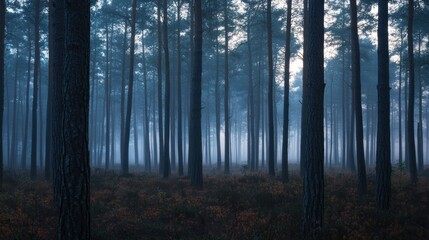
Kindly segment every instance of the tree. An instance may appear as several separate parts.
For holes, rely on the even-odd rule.
[[[200,189],[203,185],[202,162],[202,142],[201,119],[201,100],[202,84],[201,86],[202,78],[202,15],[201,0],[194,0],[194,35],[195,33],[194,40],[193,76],[191,84],[191,97],[192,97],[190,113],[189,134],[189,163],[191,166],[192,170],[190,171],[192,175],[190,175],[192,185]]]
[[[377,191],[376,198],[377,204],[380,209],[388,209],[390,205],[391,184],[390,177],[391,173],[390,130],[390,98],[389,75],[389,63],[388,40],[388,0],[378,0],[378,49],[377,53],[378,57],[378,113],[377,136],[376,163],[376,186]]]
[[[125,121],[124,132],[124,142],[122,154],[122,174],[128,174],[129,170],[129,152],[130,130],[131,116],[132,104],[133,92],[134,70],[134,51],[135,47],[136,19],[136,0],[132,0],[131,28],[131,33],[130,56],[130,65],[129,74],[128,91],[126,115]]]
[[[179,176],[183,176],[183,145],[182,140],[183,142],[182,129],[182,75],[182,68],[181,61],[182,63],[181,46],[181,17],[180,15],[183,2],[182,0],[178,0],[177,5],[177,59],[177,85],[178,103],[177,101],[178,107],[178,134],[177,138],[178,138],[177,142],[178,152],[178,172]]]
[[[303,135],[303,141],[307,149],[305,154],[301,153],[304,158],[304,195],[303,199],[304,217],[303,225],[305,235],[310,236],[316,240],[323,224],[324,206],[324,155],[323,132],[323,120],[324,80],[324,4],[324,0],[308,0],[308,24],[304,30],[305,41],[307,41],[304,59],[305,65],[309,66],[304,74],[308,82],[305,105],[302,106],[303,108],[302,116],[305,117],[303,123],[307,126],[306,131]]]
[[[145,166],[145,170],[149,172],[151,171],[151,159],[150,148],[149,131],[150,131],[149,127],[149,123],[148,102],[148,87],[147,66],[146,62],[145,43],[145,38],[144,33],[142,33],[142,49],[143,61],[144,83],[144,140]]]
[[[165,71],[165,108],[164,135],[163,166],[163,177],[168,178],[171,172],[170,165],[170,143],[169,141],[170,131],[170,75],[169,49],[168,42],[168,21],[167,0],[163,0],[163,37],[164,35],[163,44],[164,51]]]
[[[60,0],[52,0],[49,14],[52,15],[49,19],[53,21],[50,36],[52,36],[52,49],[50,49],[50,54],[52,50],[52,58],[50,58],[50,66],[52,69],[52,86],[49,90],[53,91],[52,96],[52,109],[50,110],[52,113],[52,136],[56,136],[56,140],[51,142],[52,156],[52,167],[54,186],[54,200],[59,206],[61,195],[61,168],[59,168],[61,165],[60,160],[62,156],[63,136],[62,120],[64,115],[63,110],[64,105],[63,104],[64,101],[63,96],[64,78],[62,69],[64,68],[64,50],[65,29],[64,31],[65,23],[65,10],[64,1]]]
[[[407,136],[408,146],[409,147],[408,154],[411,182],[415,184],[417,181],[417,175],[416,152],[415,146],[414,123],[414,118],[415,84],[414,57],[413,31],[414,7],[414,0],[408,0],[408,28],[407,32],[408,48],[408,55],[409,77],[409,88],[408,111],[407,128],[408,132]]]
[[[90,239],[90,190],[89,192],[90,178],[88,136],[89,94],[89,66],[90,44],[90,0],[82,0],[80,1],[68,1],[65,5],[65,23],[64,62],[63,115],[62,127],[64,141],[61,150],[61,165],[58,171],[61,181],[61,193],[60,212],[58,231],[58,239],[79,239],[83,240]]]
[[[230,173],[230,127],[229,104],[229,44],[228,11],[228,0],[224,0],[224,19],[225,41],[225,64],[224,68],[225,80],[225,96],[224,101],[225,135],[225,147],[224,151],[225,157],[224,162],[225,160],[225,173],[228,174]]]
[[[5,36],[5,21],[6,7],[5,0],[1,0],[0,3],[0,138],[1,136],[0,143],[0,189],[2,188],[3,178],[3,120],[4,100],[4,54],[5,42],[4,44]]]
[[[274,136],[274,99],[273,95],[274,87],[274,80],[273,63],[272,40],[272,13],[271,0],[267,0],[267,30],[268,58],[268,156],[269,174],[274,177],[275,173],[275,162],[274,143],[275,145]]]
[[[33,76],[33,91],[32,114],[32,134],[31,157],[31,178],[34,179],[36,178],[37,170],[37,111],[38,89],[39,80],[40,52],[40,41],[39,43],[40,37],[39,29],[40,23],[40,0],[36,0],[34,5],[35,9],[35,19],[34,25],[35,33],[34,31],[35,51],[34,67]]]
[[[105,67],[105,78],[104,82],[105,90],[105,97],[104,102],[105,100],[106,121],[106,125],[105,129],[106,133],[105,144],[106,149],[105,154],[105,169],[107,170],[109,169],[110,157],[110,110],[111,106],[110,101],[111,90],[110,89],[111,85],[109,77],[109,70],[110,66],[109,59],[110,61],[109,54],[109,32],[108,23],[106,22],[105,30],[106,38],[106,47],[105,60],[106,58]]]
[[[287,182],[289,178],[288,169],[288,142],[289,136],[288,138],[289,132],[289,93],[290,83],[289,85],[290,71],[291,41],[291,22],[292,4],[292,0],[287,0],[287,16],[286,31],[285,54],[284,79],[284,105],[283,130],[282,153],[282,177],[284,182]]]
[[[352,63],[352,85],[354,101],[354,108],[356,120],[356,144],[358,175],[358,191],[359,195],[363,195],[367,192],[366,174],[364,153],[363,136],[362,102],[361,97],[360,56],[359,39],[358,35],[357,14],[357,7],[356,0],[350,0],[351,22]]]
[[[161,21],[161,0],[157,0],[157,76],[158,84],[157,88],[158,96],[158,124],[159,132],[158,130],[159,138],[159,160],[160,158],[159,165],[159,170],[160,174],[163,174],[162,169],[163,171],[164,152],[163,143],[164,145],[163,138],[163,122],[162,117],[163,119],[162,110],[162,44]]]

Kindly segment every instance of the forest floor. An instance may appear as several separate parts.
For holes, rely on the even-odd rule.
[[[94,173],[91,178],[91,218],[92,238],[97,240],[122,239],[284,239],[302,239],[301,229],[302,207],[302,181],[296,174],[292,174],[291,179],[287,184],[283,184],[279,178],[270,178],[263,174],[241,173],[236,169],[238,173],[230,176],[220,175],[209,175],[204,178],[204,188],[200,190],[191,189],[189,180],[184,177],[173,177],[167,180],[149,174],[134,174],[127,176],[122,176],[112,173]],[[327,239],[429,239],[429,170],[420,176],[418,185],[410,185],[408,175],[395,171],[392,175],[392,209],[386,212],[377,210],[375,200],[375,177],[373,171],[368,174],[368,194],[362,198],[357,198],[356,187],[356,179],[354,175],[340,172],[327,172],[325,176],[325,212],[323,236]],[[55,227],[58,220],[52,197],[51,184],[43,180],[31,181],[27,174],[9,174],[5,176],[4,188],[0,193],[0,239],[55,239]]]

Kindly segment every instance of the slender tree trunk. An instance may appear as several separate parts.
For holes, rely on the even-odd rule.
[[[134,138],[134,142],[135,160],[135,165],[137,166],[139,165],[139,161],[138,146],[139,146],[138,141],[138,136],[137,125],[138,127],[137,120],[137,110],[135,102],[137,101],[134,101],[133,104],[134,111],[133,114],[133,120]],[[135,92],[134,94],[137,96]]]
[[[215,94],[216,122],[216,139],[217,161],[217,170],[220,171],[221,169],[221,163],[222,159],[221,152],[220,128],[221,124],[221,119],[220,115],[221,111],[220,106],[220,82],[219,65],[220,59],[219,61],[220,56],[219,51],[219,38],[220,37],[216,36],[216,71]],[[218,20],[216,17],[216,24],[218,27]]]
[[[17,161],[17,132],[17,102],[19,101],[17,97],[18,89],[19,87],[18,74],[19,54],[20,50],[18,45],[16,55],[14,83],[13,104],[13,114],[12,119],[13,117],[12,124],[12,134],[11,147],[10,151],[11,161],[15,164]],[[2,127],[1,124],[0,127]]]
[[[120,128],[121,140],[120,144],[121,148],[121,154],[122,154],[124,150],[123,148],[124,144],[125,122],[125,114],[126,106],[125,108],[126,96],[125,89],[126,85],[126,81],[125,77],[126,73],[126,54],[127,46],[128,26],[128,18],[123,21],[125,22],[125,26],[123,40],[122,56],[121,77],[121,117]]]
[[[306,48],[304,59],[305,65],[309,66],[305,73],[308,84],[308,94],[304,96],[308,99],[303,106],[303,115],[304,119],[303,123],[307,125],[306,132],[303,136],[303,141],[307,148],[305,154],[301,153],[304,158],[304,195],[303,199],[304,215],[304,220],[303,225],[305,236],[310,236],[317,240],[323,226],[324,206],[324,173],[323,122],[323,112],[324,90],[325,86],[324,79],[324,56],[323,52],[324,48],[324,1],[318,0],[309,0],[308,11],[308,24],[305,29]]]
[[[144,83],[144,134],[144,145],[145,167],[145,171],[150,172],[151,170],[151,157],[149,131],[150,131],[149,127],[149,123],[148,102],[148,81],[147,70],[146,61],[145,48],[145,44],[144,33],[142,33],[142,44],[143,52],[142,50],[143,57],[143,61]]]
[[[408,120],[407,124],[408,134],[408,142],[409,152],[408,150],[409,158],[409,162],[411,182],[415,185],[417,182],[417,177],[416,154],[414,132],[414,112],[415,90],[415,83],[414,60],[414,54],[413,50],[414,46],[413,41],[414,2],[414,0],[408,0],[408,33],[407,31],[408,45],[409,81],[409,89],[408,112]]]
[[[4,68],[4,59],[5,37],[5,21],[6,7],[5,0],[1,0],[0,3],[0,136],[3,136],[3,122],[4,100],[4,77],[5,73]],[[0,144],[0,189],[2,188],[3,178],[3,137],[1,137]]]
[[[304,27],[303,40],[303,64],[302,87],[302,106],[301,127],[300,162],[300,174],[304,177],[304,167],[306,163],[304,162],[307,158],[305,155],[307,151],[308,146],[304,145],[306,144],[307,124],[304,122],[307,117],[306,115],[307,113],[304,108],[307,104],[307,98],[306,94],[307,94],[308,83],[307,74],[308,68],[306,59],[307,53],[306,55],[307,49],[307,43],[308,39],[306,35],[307,33],[306,29],[308,25],[308,2],[311,0],[303,0],[304,5],[303,10],[303,23]]]
[[[389,116],[390,105],[389,68],[388,39],[388,0],[378,0],[378,62],[378,113],[377,136],[376,163],[376,187],[377,191],[376,198],[377,204],[380,209],[388,209],[390,206],[391,182],[390,180],[391,172],[390,139],[390,125]]]
[[[398,101],[398,114],[399,119],[398,123],[399,141],[399,165],[403,167],[403,161],[402,156],[403,158],[402,148],[403,144],[402,137],[402,61],[403,41],[403,33],[401,28],[400,32],[401,42],[400,46],[399,73],[399,82]]]
[[[165,106],[164,135],[164,148],[163,153],[164,151],[163,160],[163,177],[168,178],[171,173],[170,164],[170,144],[169,140],[170,134],[170,92],[170,68],[169,57],[168,34],[168,23],[167,0],[163,0],[163,42],[164,56],[165,84]]]
[[[274,79],[273,64],[272,41],[272,17],[271,0],[267,0],[267,34],[268,40],[267,38],[268,44],[268,155],[269,175],[275,176],[275,151],[274,144],[275,146],[274,125],[274,92],[273,94],[274,88]]]
[[[352,79],[355,102],[354,106],[355,110],[356,118],[356,143],[358,179],[358,194],[361,196],[367,193],[366,171],[364,152],[364,145],[362,107],[361,90],[360,57],[360,52],[358,32],[357,13],[357,7],[356,0],[350,0],[351,8],[350,6],[351,14],[351,24],[352,58]]]
[[[39,142],[38,146],[39,160],[39,167],[43,169],[44,167],[43,149],[44,145],[43,136],[44,131],[43,130],[43,125],[44,121],[43,119],[44,113],[43,115],[42,92],[42,72],[39,64],[39,84],[40,86],[38,90],[38,94],[39,100],[38,99],[39,109],[38,113],[39,115],[39,121],[38,119],[39,124],[38,129],[39,127],[39,132],[38,136],[39,138],[38,142]]]
[[[417,132],[417,144],[418,164],[418,171],[423,172],[424,165],[423,140],[423,119],[422,115],[423,101],[422,102],[423,96],[423,84],[421,74],[421,67],[419,63],[417,66],[417,72],[419,87],[418,85],[419,100],[418,98],[419,106],[419,110],[418,114],[419,118]],[[421,45],[422,43],[421,30],[419,30],[418,37],[418,59],[421,59]]]
[[[109,55],[109,32],[108,25],[107,23],[105,28],[106,34],[106,59],[105,66],[106,64],[105,75],[105,79],[104,83],[105,91],[105,102],[106,116],[105,114],[106,122],[106,127],[105,129],[106,133],[105,144],[106,148],[105,155],[105,169],[107,170],[109,169],[110,157],[110,108],[111,104],[110,99],[111,92],[110,88],[109,69],[110,65],[109,60],[110,60]]]
[[[224,11],[225,43],[225,67],[224,65],[225,83],[224,115],[225,121],[225,150],[224,148],[225,154],[225,173],[228,174],[230,173],[230,126],[229,103],[229,43],[228,12],[228,0],[224,0]]]
[[[289,82],[290,74],[290,64],[291,46],[290,48],[291,40],[291,22],[292,4],[292,0],[287,0],[287,15],[286,32],[285,55],[284,80],[284,102],[283,115],[284,113],[283,120],[283,130],[282,153],[282,178],[285,183],[289,180],[288,167],[288,153],[289,131],[289,90],[290,86]]]
[[[31,70],[31,56],[32,50],[31,52],[32,47],[32,43],[29,36],[28,35],[29,42],[28,40],[29,47],[28,45],[29,53],[28,51],[27,72],[27,76],[26,97],[26,106],[25,115],[24,134],[24,138],[22,154],[21,161],[21,169],[24,170],[26,169],[27,159],[27,154],[28,134],[28,123],[29,119],[30,93]]]
[[[124,133],[124,142],[122,156],[121,161],[122,159],[122,174],[129,174],[129,151],[130,131],[131,115],[133,95],[134,68],[134,57],[135,41],[136,9],[136,0],[132,0],[131,29],[131,33],[130,56],[130,68],[129,73],[128,92],[126,113]]]
[[[189,139],[189,165],[193,168],[190,172],[193,174],[190,175],[191,183],[194,187],[200,188],[203,186],[202,163],[202,144],[201,121],[201,100],[202,60],[202,13],[201,0],[194,0],[195,21],[194,22],[195,26],[194,47],[193,70],[194,75],[193,76],[191,86],[191,94],[192,98],[190,116]]]
[[[179,176],[183,176],[184,172],[183,171],[183,145],[182,140],[183,142],[182,125],[182,68],[181,61],[182,63],[181,44],[181,35],[180,37],[181,29],[181,19],[180,15],[181,11],[182,1],[178,0],[177,13],[177,55],[178,59],[177,60],[177,73],[178,77],[177,81],[177,91],[178,97],[177,95],[178,104],[177,108],[178,108],[178,134],[177,139],[178,155],[178,172]]]
[[[40,35],[39,31],[40,17],[40,0],[35,0],[35,21],[34,26],[35,31],[34,35],[35,47],[35,58],[34,62],[33,81],[33,92],[32,115],[32,135],[31,156],[31,177],[33,180],[36,178],[37,170],[37,111],[38,89],[39,80],[40,50],[39,43]]]
[[[163,144],[164,146],[163,133],[163,126],[162,103],[162,42],[161,19],[161,0],[157,0],[157,41],[158,45],[157,60],[158,85],[158,124],[159,132],[158,130],[159,138],[159,173],[163,175],[164,163],[164,149]]]

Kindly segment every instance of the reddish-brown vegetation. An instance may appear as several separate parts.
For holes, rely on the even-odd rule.
[[[205,184],[203,191],[191,189],[189,180],[185,178],[174,178],[166,181],[158,177],[139,174],[125,177],[112,174],[94,174],[91,179],[91,201],[92,233],[93,239],[281,239],[301,239],[301,215],[302,185],[299,177],[292,176],[291,181],[285,185],[278,179],[272,179],[264,175],[258,175],[208,176],[204,178]],[[326,177],[325,208],[325,226],[324,235],[326,239],[429,239],[429,180],[422,176],[417,186],[410,185],[408,176],[396,173],[392,177],[392,210],[387,212],[376,211],[374,192],[375,192],[374,175],[369,175],[369,193],[366,197],[359,199],[356,192],[356,177],[346,174],[329,172]],[[31,182],[28,177],[8,174],[5,180],[4,188],[0,195],[0,239],[54,239],[57,216],[53,202],[50,183],[43,181]]]

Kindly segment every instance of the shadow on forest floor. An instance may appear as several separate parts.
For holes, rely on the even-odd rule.
[[[284,185],[279,178],[270,178],[263,174],[240,173],[236,169],[237,174],[229,176],[223,175],[209,175],[204,178],[204,190],[191,189],[189,180],[184,177],[173,177],[167,180],[149,174],[132,174],[125,177],[113,173],[95,172],[91,178],[91,193],[92,239],[120,239],[301,239],[302,185],[301,180],[296,174],[292,174],[290,182]],[[420,176],[419,183],[415,186],[409,184],[409,176],[394,170],[392,176],[392,209],[386,213],[375,209],[375,179],[373,171],[368,174],[369,192],[364,198],[357,198],[355,176],[347,173],[328,171],[325,176],[325,227],[323,233],[326,239],[429,239],[429,169]],[[6,174],[3,190],[0,194],[0,239],[54,239],[57,217],[53,202],[50,183],[40,180],[32,183],[27,174]]]

